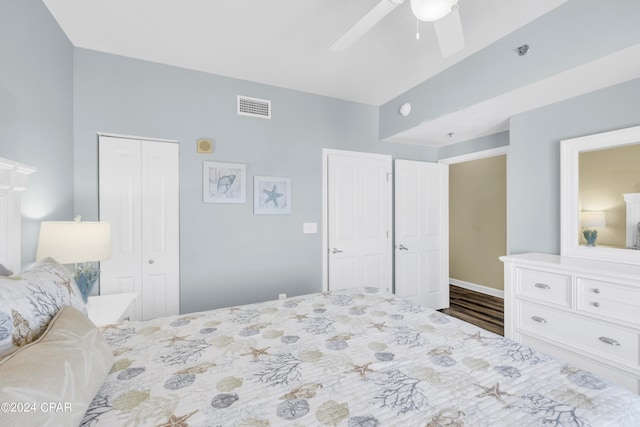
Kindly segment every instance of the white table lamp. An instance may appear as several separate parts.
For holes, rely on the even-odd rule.
[[[74,277],[86,303],[89,294],[99,274],[97,262],[110,259],[111,255],[111,224],[106,222],[82,222],[78,216],[75,221],[43,221],[41,225],[36,258],[37,262],[49,256],[62,264],[75,264]]]

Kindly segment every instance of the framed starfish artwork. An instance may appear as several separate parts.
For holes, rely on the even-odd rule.
[[[278,177],[254,176],[254,214],[258,215],[263,214],[291,214],[291,179],[286,177]]]
[[[235,163],[225,163],[219,162],[203,161],[203,203],[246,203],[246,165]]]

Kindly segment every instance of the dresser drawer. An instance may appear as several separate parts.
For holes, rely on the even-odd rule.
[[[590,313],[600,316],[605,316],[617,320],[636,324],[640,324],[640,288],[630,286],[581,277],[577,277],[578,309]]]
[[[569,275],[518,267],[516,271],[519,278],[517,293],[524,296],[538,299],[542,301],[549,302],[569,307],[570,303],[571,275]]]
[[[583,353],[570,349],[563,348],[549,343],[543,340],[530,336],[525,333],[521,333],[518,337],[518,341],[537,350],[565,361],[579,368],[593,373],[609,380],[632,391],[637,394],[640,394],[640,377],[632,372],[621,369],[621,365],[614,366],[594,360]]]
[[[637,366],[639,362],[638,353],[640,346],[640,338],[638,332],[594,320],[579,317],[574,314],[553,309],[524,301],[519,301],[519,306],[517,323],[519,328],[537,333],[542,336],[551,338],[568,345],[576,345],[604,357],[615,359]]]

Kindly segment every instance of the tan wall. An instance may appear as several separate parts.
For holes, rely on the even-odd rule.
[[[625,231],[626,223],[626,207],[622,194],[627,193],[633,193],[640,192],[640,144],[579,153],[579,190],[580,210],[585,211],[605,211],[606,227],[598,230],[597,245],[625,247],[626,243]],[[581,244],[586,243],[580,232]]]
[[[498,156],[450,165],[449,172],[450,268],[450,277],[455,279],[501,290],[504,290],[503,266],[498,257],[506,254],[506,155]]]

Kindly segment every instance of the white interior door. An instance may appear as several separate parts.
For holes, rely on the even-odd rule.
[[[410,299],[422,305],[437,309],[449,307],[448,226],[448,166],[443,164],[401,160],[395,160],[395,287],[396,294]]]
[[[128,292],[138,293],[135,317],[145,320],[161,316],[179,313],[179,185],[178,144],[104,136],[100,136],[99,151],[99,173],[100,219],[112,223],[112,258],[101,263],[100,286],[101,295]]]
[[[391,157],[364,153],[340,152],[333,152],[327,155],[327,172],[328,176],[327,191],[328,217],[327,221],[328,235],[328,290],[368,286],[372,286],[391,291],[392,283],[391,214]]]

